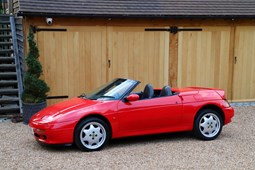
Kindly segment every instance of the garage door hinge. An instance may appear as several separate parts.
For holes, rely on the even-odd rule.
[[[42,31],[54,31],[54,32],[58,31],[59,33],[59,31],[64,32],[62,31],[67,31],[67,29],[61,28],[39,28],[35,26],[31,26],[32,29],[34,33]]]
[[[172,26],[169,28],[145,28],[145,31],[165,31],[175,34],[179,32],[180,31],[202,31],[202,28],[179,28],[176,26]]]
[[[47,96],[47,100],[50,99],[59,99],[68,98],[70,96],[67,95],[63,95],[65,96]]]

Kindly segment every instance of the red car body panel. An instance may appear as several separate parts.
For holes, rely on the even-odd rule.
[[[119,123],[119,128],[117,133],[114,137],[135,136],[133,135],[156,133],[170,131],[177,131],[174,129],[178,128],[179,124],[181,120],[182,105],[180,97],[176,95],[170,98],[168,97],[157,98],[146,100],[142,100],[134,102],[124,102],[120,101],[118,104],[118,112],[116,113],[116,117]]]
[[[192,87],[183,89],[173,88],[172,90],[175,94],[175,95],[163,97],[158,97],[150,99],[133,101],[134,102],[126,102],[122,100],[113,100],[105,101],[91,100],[80,98],[74,98],[48,107],[34,115],[31,119],[29,124],[33,131],[37,140],[48,144],[69,144],[74,142],[74,131],[77,124],[83,119],[90,116],[99,116],[107,120],[111,128],[112,138],[117,138],[131,136],[182,131],[189,131],[193,129],[194,120],[196,115],[201,108],[209,106],[217,107],[223,114],[225,124],[229,123],[234,115],[234,111],[232,107],[230,107],[225,98],[224,90]]]

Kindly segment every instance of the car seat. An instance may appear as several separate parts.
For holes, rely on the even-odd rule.
[[[154,90],[152,86],[153,85],[147,84],[144,89],[142,97],[142,99],[148,99],[152,98],[154,94]]]

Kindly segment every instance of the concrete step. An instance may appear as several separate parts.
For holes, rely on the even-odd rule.
[[[7,98],[0,98],[0,104],[14,103],[19,102],[19,98],[17,97],[7,97],[9,98],[5,97]]]
[[[3,25],[10,25],[10,21],[2,21],[1,19],[0,24]]]
[[[15,69],[16,65],[14,64],[0,64],[0,70],[6,70]]]
[[[9,46],[13,45],[13,43],[11,42],[0,42],[0,45]]]
[[[16,78],[17,75],[16,72],[0,72],[0,78]]]
[[[0,14],[0,18],[4,20],[8,20],[8,22],[11,15],[7,14]]]
[[[0,49],[0,54],[9,54],[13,53],[13,50],[11,49]]]
[[[0,113],[2,114],[5,113],[3,114],[14,113],[20,113],[20,109],[18,105],[16,106],[12,106],[0,107]]]
[[[15,62],[15,61],[14,57],[0,57],[0,63],[11,63]]]
[[[9,86],[17,85],[18,81],[16,80],[0,80],[0,87]]]
[[[0,28],[0,32],[10,32],[11,30],[11,28]]]
[[[14,95],[14,94],[18,95],[18,89],[0,89],[0,95]]]
[[[9,39],[13,37],[10,35],[0,35],[0,40],[1,38],[4,39]]]

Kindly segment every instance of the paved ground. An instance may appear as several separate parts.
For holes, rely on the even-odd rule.
[[[33,138],[27,126],[20,123],[15,124],[10,122],[0,123],[0,169],[70,169],[136,169],[218,169],[255,169],[255,107],[250,106],[246,107],[235,107],[236,113],[232,123],[224,127],[222,133],[217,140],[211,141],[201,141],[196,139],[189,133],[181,133],[135,138],[121,139],[112,141],[103,151],[88,153],[79,151],[76,147],[43,147],[37,144]]]

